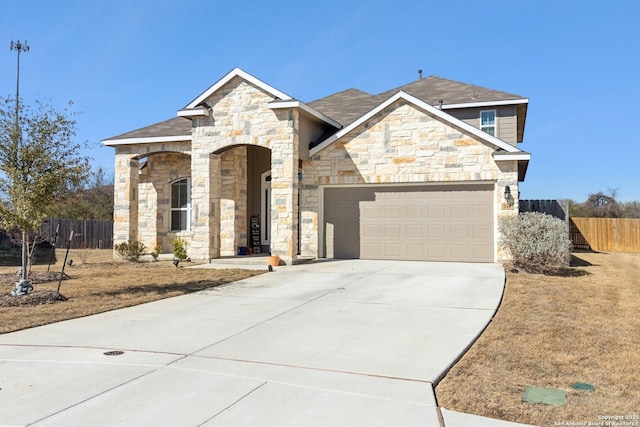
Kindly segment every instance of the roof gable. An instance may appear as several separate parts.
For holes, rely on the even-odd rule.
[[[239,68],[234,68],[228,73],[183,108],[183,110],[193,109],[197,107],[209,97],[235,77],[239,77],[273,96],[283,100],[289,100],[293,98],[249,74]]]
[[[401,99],[406,101],[416,107],[456,127],[486,143],[491,145],[508,153],[525,153],[516,147],[486,133],[454,117],[439,109],[434,107],[415,97],[402,91],[399,91],[356,120],[333,135],[321,142],[310,150],[310,156],[313,156],[353,130],[378,113],[391,105]]]

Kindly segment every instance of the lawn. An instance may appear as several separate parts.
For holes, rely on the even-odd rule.
[[[16,273],[17,267],[0,267],[0,333],[4,333],[135,305],[192,292],[239,280],[262,273],[262,271],[234,269],[199,269],[183,268],[191,263],[183,263],[178,269],[169,261],[134,263],[123,261],[113,261],[112,250],[71,250],[69,258],[74,260],[71,267],[66,267],[65,272],[70,278],[61,282],[60,293],[67,301],[59,301],[54,299],[58,286],[58,280],[38,284],[38,278],[47,276],[47,265],[37,265],[32,268],[35,291],[24,297],[13,297],[9,295],[17,279]],[[59,250],[57,264],[52,266],[50,275],[61,272],[63,251]]]
[[[619,421],[632,423],[615,425],[640,425],[640,400],[640,254],[586,253],[574,253],[571,271],[563,276],[552,276],[508,271],[504,298],[495,318],[478,340],[436,387],[438,404],[448,409],[506,420],[542,426],[573,425],[599,425],[603,416],[623,416]],[[529,386],[559,389],[568,392],[564,405],[548,405],[523,402],[523,392]],[[576,391],[570,385],[577,382],[595,385],[595,391]]]

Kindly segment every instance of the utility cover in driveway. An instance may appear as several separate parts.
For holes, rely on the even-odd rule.
[[[524,392],[523,401],[525,402],[552,405],[564,405],[567,394],[565,391],[556,389],[533,387],[527,387]]]
[[[493,227],[493,185],[430,186],[375,186],[352,188],[325,188],[325,215],[327,256],[338,258],[480,262],[494,262]]]

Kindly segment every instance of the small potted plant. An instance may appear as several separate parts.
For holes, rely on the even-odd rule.
[[[280,256],[278,255],[274,255],[270,253],[268,259],[268,261],[269,265],[275,267],[275,266],[279,266],[280,262]]]

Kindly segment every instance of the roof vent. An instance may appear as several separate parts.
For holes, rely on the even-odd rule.
[[[418,72],[418,79],[422,79],[422,74],[423,70],[421,69],[419,69]]]

